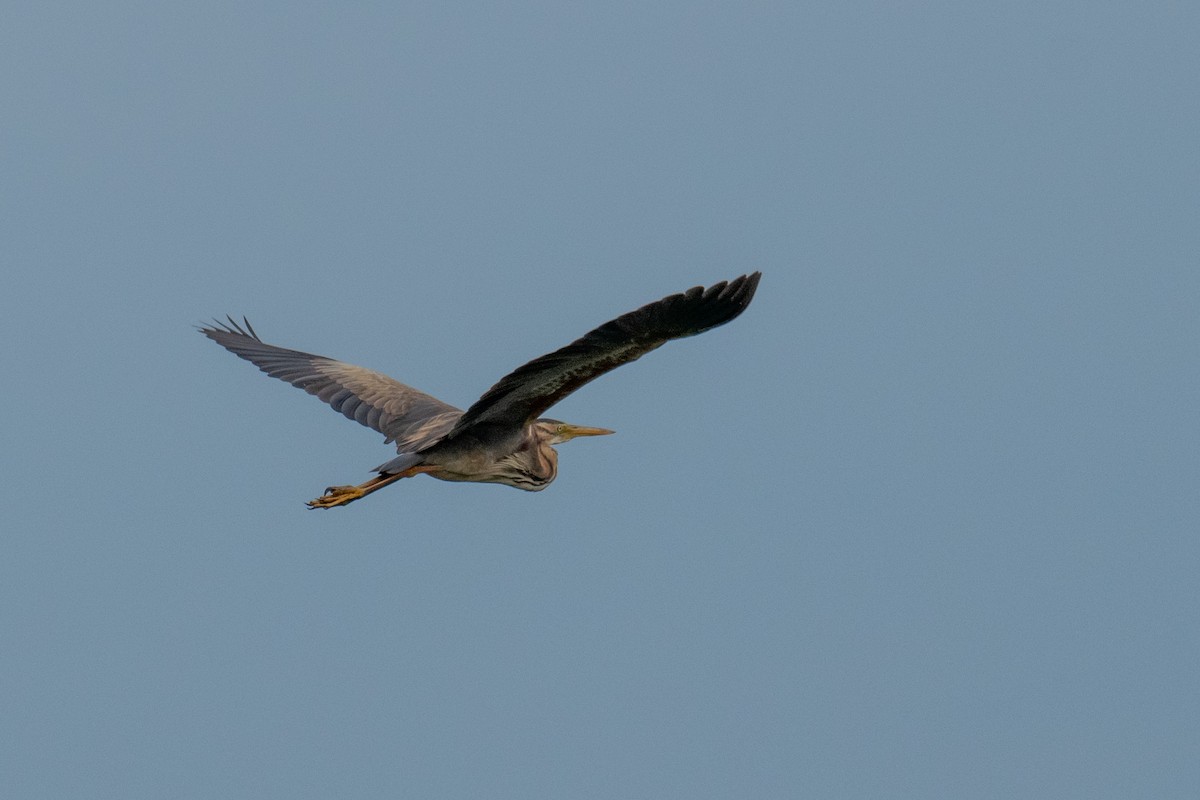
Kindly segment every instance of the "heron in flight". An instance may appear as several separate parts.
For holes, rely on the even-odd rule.
[[[322,496],[307,503],[309,509],[343,506],[406,477],[424,473],[441,480],[498,483],[529,491],[542,491],[557,476],[557,454],[553,446],[577,437],[611,434],[607,429],[574,425],[540,416],[550,407],[591,380],[657,348],[669,340],[695,335],[729,322],[746,310],[760,281],[759,271],[736,279],[671,295],[607,322],[567,346],[532,360],[501,379],[464,412],[377,372],[320,356],[265,344],[244,317],[241,325],[231,317],[200,328],[201,333],[274,378],[279,378],[319,398],[349,418],[381,433],[397,447],[398,456],[375,468],[376,477],[357,486],[329,486]]]

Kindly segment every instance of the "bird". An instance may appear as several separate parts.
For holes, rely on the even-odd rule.
[[[543,491],[557,476],[557,453],[554,446],[579,437],[608,435],[612,430],[571,424],[541,416],[551,406],[592,380],[675,339],[696,335],[734,320],[749,306],[762,275],[758,271],[706,287],[698,286],[645,305],[597,327],[566,346],[524,364],[502,378],[464,411],[375,371],[321,356],[264,343],[244,315],[240,324],[231,316],[197,327],[202,334],[265,373],[313,394],[347,417],[384,435],[399,455],[373,469],[375,476],[362,484],[331,486],[306,506],[311,509],[328,509],[347,505],[401,479],[425,473],[440,480],[501,484],[528,491]]]

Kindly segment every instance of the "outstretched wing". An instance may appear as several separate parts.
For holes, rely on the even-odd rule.
[[[268,375],[283,380],[316,396],[347,417],[383,434],[403,453],[418,450],[442,438],[462,415],[460,410],[377,372],[317,355],[282,348],[263,343],[245,318],[242,326],[228,316],[228,324],[217,321],[199,329],[203,334],[236,355],[256,365]]]
[[[742,313],[751,301],[761,276],[759,271],[707,287],[696,287],[682,293],[669,296],[605,323],[569,345],[527,363],[500,380],[466,411],[447,436],[452,437],[477,425],[520,426],[536,418],[557,402],[593,379],[623,364],[633,361],[670,340],[695,335],[730,321]]]

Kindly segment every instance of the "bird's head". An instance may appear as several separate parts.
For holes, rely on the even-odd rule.
[[[577,437],[605,435],[614,433],[614,431],[607,429],[574,425],[556,420],[550,419],[539,419],[535,424],[541,434],[552,445],[557,445]]]

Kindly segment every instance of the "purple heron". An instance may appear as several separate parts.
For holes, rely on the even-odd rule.
[[[670,340],[695,335],[729,322],[743,312],[753,297],[761,275],[756,273],[671,295],[603,324],[572,343],[533,360],[502,378],[464,412],[377,372],[320,356],[265,344],[244,317],[241,325],[232,318],[199,328],[203,334],[272,377],[279,378],[319,398],[347,417],[383,434],[397,449],[398,455],[375,469],[376,477],[358,486],[332,486],[307,505],[311,508],[329,508],[348,504],[400,479],[424,473],[441,480],[498,483],[529,491],[540,491],[557,477],[557,454],[553,446],[577,437],[610,434],[611,430],[575,425],[540,417],[548,408],[593,379],[655,349]]]

